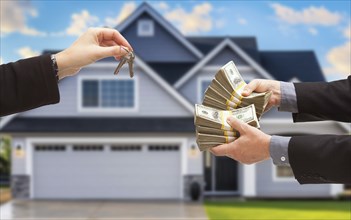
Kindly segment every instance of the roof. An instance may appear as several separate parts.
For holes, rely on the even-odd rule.
[[[182,35],[178,29],[177,29],[171,24],[161,15],[151,6],[146,2],[143,2],[133,13],[124,20],[116,27],[114,28],[116,29],[120,32],[122,32],[126,28],[141,15],[146,12],[149,15],[154,18],[155,22],[156,21],[180,42],[187,48],[198,58],[202,58],[204,56],[203,55],[199,49],[198,49],[192,44]]]
[[[274,79],[273,78],[266,70],[261,67],[259,63],[254,60],[241,49],[240,47],[236,45],[236,43],[231,40],[227,38],[226,38],[221,42],[214,48],[201,60],[193,67],[181,78],[174,83],[174,88],[179,89],[185,83],[204,66],[212,59],[224,49],[222,48],[228,47],[235,52],[244,60],[255,70],[264,78],[270,79]]]
[[[283,81],[290,81],[295,78],[300,79],[298,80],[304,82],[321,81],[325,81],[324,76],[314,52],[312,51],[264,51],[260,52],[261,60],[261,65],[269,72],[278,80]]]
[[[243,37],[239,37],[224,36],[220,37],[187,37],[188,40],[195,46],[204,54],[208,53],[212,50],[220,43],[225,39],[229,39],[233,42],[243,50],[253,59],[257,62],[261,61],[260,60],[260,57],[258,51],[257,42],[255,37],[249,37],[251,36]]]
[[[107,132],[181,132],[195,132],[194,120],[193,117],[189,118],[178,118],[174,117],[170,118],[117,118],[113,117],[99,118],[90,117],[72,118],[69,117],[65,118],[32,117],[28,118],[16,117],[2,129],[2,132],[27,132],[31,133],[44,132],[44,133],[51,132],[70,132],[74,133],[85,132],[96,132],[100,133]]]

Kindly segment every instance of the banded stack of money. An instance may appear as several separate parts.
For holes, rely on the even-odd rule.
[[[239,133],[232,128],[226,121],[229,116],[233,116],[238,119],[248,124],[257,128],[261,127],[260,126],[256,114],[255,108],[253,104],[248,106],[237,109],[231,110],[220,110],[206,106],[195,104],[195,117],[194,121],[196,128],[197,143],[201,152],[215,146],[234,141],[238,136],[239,138]]]
[[[258,119],[261,117],[272,93],[271,92],[259,93],[253,93],[246,97],[243,97],[241,94],[246,84],[236,67],[232,60],[225,65],[216,73],[215,77],[205,92],[203,101],[203,105],[223,110],[231,110],[243,107],[254,104],[256,112]]]

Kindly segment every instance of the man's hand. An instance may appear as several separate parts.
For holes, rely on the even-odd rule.
[[[229,117],[227,120],[228,124],[230,124],[233,129],[239,131],[240,137],[234,141],[230,143],[217,146],[211,149],[210,152],[217,156],[226,156],[238,161],[244,164],[250,164],[259,162],[270,158],[270,154],[269,149],[271,136],[266,134],[262,132],[258,129],[251,126],[233,117]]]
[[[267,105],[265,109],[265,112],[269,110],[271,107],[280,105],[281,97],[280,83],[279,81],[260,79],[254,79],[245,87],[242,93],[243,96],[247,96],[251,94],[253,92],[259,92],[257,93],[271,91],[273,92],[271,97],[269,100]]]
[[[59,72],[58,73],[60,79],[65,78],[63,77],[74,75],[83,67],[106,57],[112,56],[118,59],[123,56],[129,51],[133,50],[128,42],[117,30],[108,28],[91,28],[82,35],[68,48],[63,51],[56,54],[56,58]],[[121,48],[124,47],[125,49]]]

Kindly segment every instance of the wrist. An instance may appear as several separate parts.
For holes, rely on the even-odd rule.
[[[279,107],[281,103],[281,86],[279,81],[275,81],[273,87],[272,91],[273,103],[274,106]]]

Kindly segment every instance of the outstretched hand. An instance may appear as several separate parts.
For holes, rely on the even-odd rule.
[[[128,42],[117,30],[108,28],[89,28],[87,32],[86,32],[75,41],[70,47],[63,51],[56,54],[56,58],[59,70],[58,74],[60,79],[64,78],[64,77],[76,74],[83,67],[106,57],[112,56],[118,59],[123,56],[129,51],[133,50]]]
[[[241,136],[234,141],[230,143],[217,146],[211,149],[210,152],[217,156],[226,156],[231,158],[244,164],[250,164],[259,162],[270,158],[269,148],[271,136],[264,133],[258,129],[247,124],[233,117],[229,117],[227,120],[228,124],[230,124],[233,129],[239,131]]]

